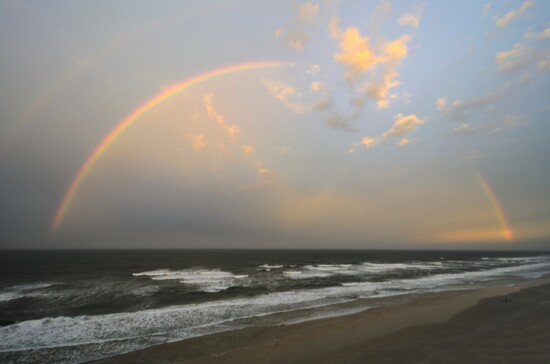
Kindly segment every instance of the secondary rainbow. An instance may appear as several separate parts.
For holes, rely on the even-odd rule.
[[[100,158],[119,137],[126,130],[135,123],[145,114],[159,104],[178,93],[200,83],[222,76],[238,72],[258,69],[280,67],[288,67],[293,65],[291,63],[278,61],[262,61],[256,62],[243,63],[229,66],[209,71],[196,76],[174,85],[154,96],[133,111],[121,121],[117,125],[114,129],[109,132],[97,146],[82,165],[66,191],[53,217],[51,228],[52,232],[56,231],[62,223],[67,212],[82,183]]]
[[[503,209],[492,187],[488,181],[479,173],[477,173],[478,179],[493,208],[501,226],[501,233],[503,238],[508,241],[512,241],[514,238],[514,234],[512,229],[507,219]]]

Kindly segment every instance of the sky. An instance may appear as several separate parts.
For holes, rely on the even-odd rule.
[[[550,2],[539,0],[467,1],[261,1],[251,0],[219,1],[45,1],[3,0],[0,6],[0,248],[259,248],[550,249],[550,76]]]

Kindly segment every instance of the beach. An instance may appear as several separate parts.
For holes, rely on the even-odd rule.
[[[274,327],[254,327],[203,336],[177,342],[159,345],[97,361],[95,363],[286,363],[361,363],[365,362],[384,363],[544,363],[550,361],[550,350],[546,347],[550,339],[550,280],[546,278],[527,284],[404,296],[390,304],[370,309],[356,314]]]

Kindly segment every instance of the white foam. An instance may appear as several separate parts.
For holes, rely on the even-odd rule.
[[[41,292],[40,290],[51,286],[56,283],[44,282],[39,283],[34,283],[18,285],[7,288],[4,291],[0,292],[0,302],[3,302],[17,299],[27,297],[40,297],[49,296],[50,294],[46,292]]]
[[[158,270],[137,273],[133,273],[133,276],[147,276],[154,280],[177,280],[184,284],[194,286],[205,292],[218,292],[233,287],[243,285],[242,279],[248,277],[248,275],[236,275],[232,273],[220,270],[198,269],[191,269],[172,271],[165,269]]]
[[[261,268],[268,270],[275,269],[279,269],[285,267],[282,265],[275,265],[263,264],[258,266],[258,267]]]

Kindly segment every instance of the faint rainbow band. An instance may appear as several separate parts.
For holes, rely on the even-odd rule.
[[[181,82],[172,86],[151,98],[136,109],[120,122],[117,125],[114,129],[110,131],[96,147],[79,169],[75,177],[72,181],[65,193],[53,217],[51,225],[51,232],[57,231],[63,221],[72,202],[78,191],[80,186],[89,174],[93,167],[100,158],[117,139],[120,135],[150,110],[172,96],[182,91],[200,83],[218,77],[238,72],[258,69],[284,67],[289,67],[293,65],[292,63],[277,61],[260,61],[256,62],[248,62],[224,67],[209,71]]]
[[[478,172],[477,175],[479,181],[483,189],[493,208],[501,226],[501,233],[504,239],[508,241],[514,241],[514,234],[502,207],[491,185],[487,180],[487,179]]]

